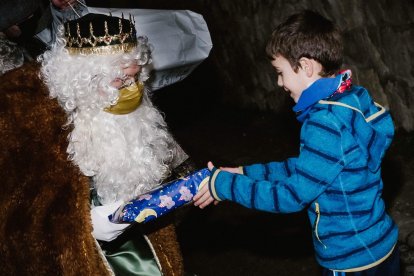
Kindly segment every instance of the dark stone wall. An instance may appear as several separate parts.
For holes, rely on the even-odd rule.
[[[367,87],[376,101],[390,108],[397,126],[409,130],[414,130],[414,111],[411,107],[414,103],[414,69],[413,65],[414,49],[414,1],[405,0],[391,1],[384,0],[366,1],[299,1],[246,0],[242,1],[228,0],[220,1],[203,1],[209,4],[207,21],[211,28],[214,46],[212,57],[223,85],[222,90],[223,100],[247,107],[256,107],[262,110],[268,109],[278,111],[292,105],[287,103],[286,98],[281,89],[276,87],[275,75],[264,52],[265,45],[273,28],[288,15],[305,8],[312,9],[333,20],[340,26],[344,34],[345,53],[344,68],[352,68],[354,75],[354,82]]]
[[[414,69],[412,60],[414,59],[414,0],[349,0],[345,1],[319,0],[195,0],[190,1],[186,0],[144,0],[137,3],[130,1],[116,1],[111,5],[125,7],[163,9],[188,9],[202,14],[209,26],[214,46],[205,71],[206,79],[213,84],[222,102],[228,104],[248,109],[269,110],[277,112],[284,111],[292,107],[293,103],[289,98],[276,84],[276,76],[272,69],[264,51],[266,43],[274,27],[289,15],[304,9],[312,9],[337,23],[343,29],[345,53],[344,68],[352,68],[355,82],[368,88],[376,101],[390,109],[398,127],[410,131],[414,129],[414,111],[411,107],[414,103]]]

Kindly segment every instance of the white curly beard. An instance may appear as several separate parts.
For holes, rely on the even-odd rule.
[[[136,111],[125,115],[115,115],[102,111],[93,114],[87,111],[79,111],[74,119],[74,127],[69,140],[68,153],[73,161],[85,175],[93,177],[95,187],[101,202],[106,204],[121,200],[125,201],[135,198],[139,195],[148,191],[159,185],[170,173],[170,169],[185,160],[186,155],[174,140],[167,130],[165,122],[159,111],[153,107],[145,95],[142,103]]]

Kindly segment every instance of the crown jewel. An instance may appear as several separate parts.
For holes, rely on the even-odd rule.
[[[64,23],[65,31],[66,47],[70,54],[110,54],[120,52],[125,52],[129,51],[135,47],[137,42],[136,33],[134,24],[135,22],[130,16],[129,20],[122,18],[100,14],[88,14],[80,18]]]

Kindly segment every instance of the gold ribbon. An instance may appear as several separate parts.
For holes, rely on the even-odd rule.
[[[104,111],[114,114],[119,115],[127,114],[132,112],[136,110],[142,102],[142,98],[144,89],[144,84],[140,82],[137,82],[129,86],[119,90],[119,98],[116,104],[105,108]]]

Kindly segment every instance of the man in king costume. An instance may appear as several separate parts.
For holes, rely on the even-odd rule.
[[[108,218],[122,203],[133,199],[157,187],[180,165],[186,160],[187,156],[168,131],[162,115],[151,103],[145,83],[149,76],[151,61],[151,47],[146,37],[137,37],[133,20],[99,14],[87,14],[86,16],[64,23],[64,28],[51,49],[43,54],[39,60],[42,64],[41,74],[50,92],[51,98],[56,98],[68,117],[67,126],[73,125],[73,129],[68,137],[69,142],[67,153],[83,174],[90,177],[93,202],[91,211],[94,237],[100,241],[109,262],[116,273],[120,269],[120,274],[127,274],[143,272],[142,261],[148,262],[148,256],[129,257],[131,251],[142,253],[142,248],[138,248],[136,240],[141,235],[134,233],[134,229],[127,229],[131,224],[117,224],[110,222]],[[119,262],[119,249],[127,259]],[[124,238],[123,232],[132,236],[132,241]],[[157,275],[157,268],[151,267],[152,275]],[[180,268],[172,268],[179,274]],[[156,255],[155,261],[160,262]],[[130,266],[123,264],[128,261]],[[113,244],[118,244],[114,250]]]

